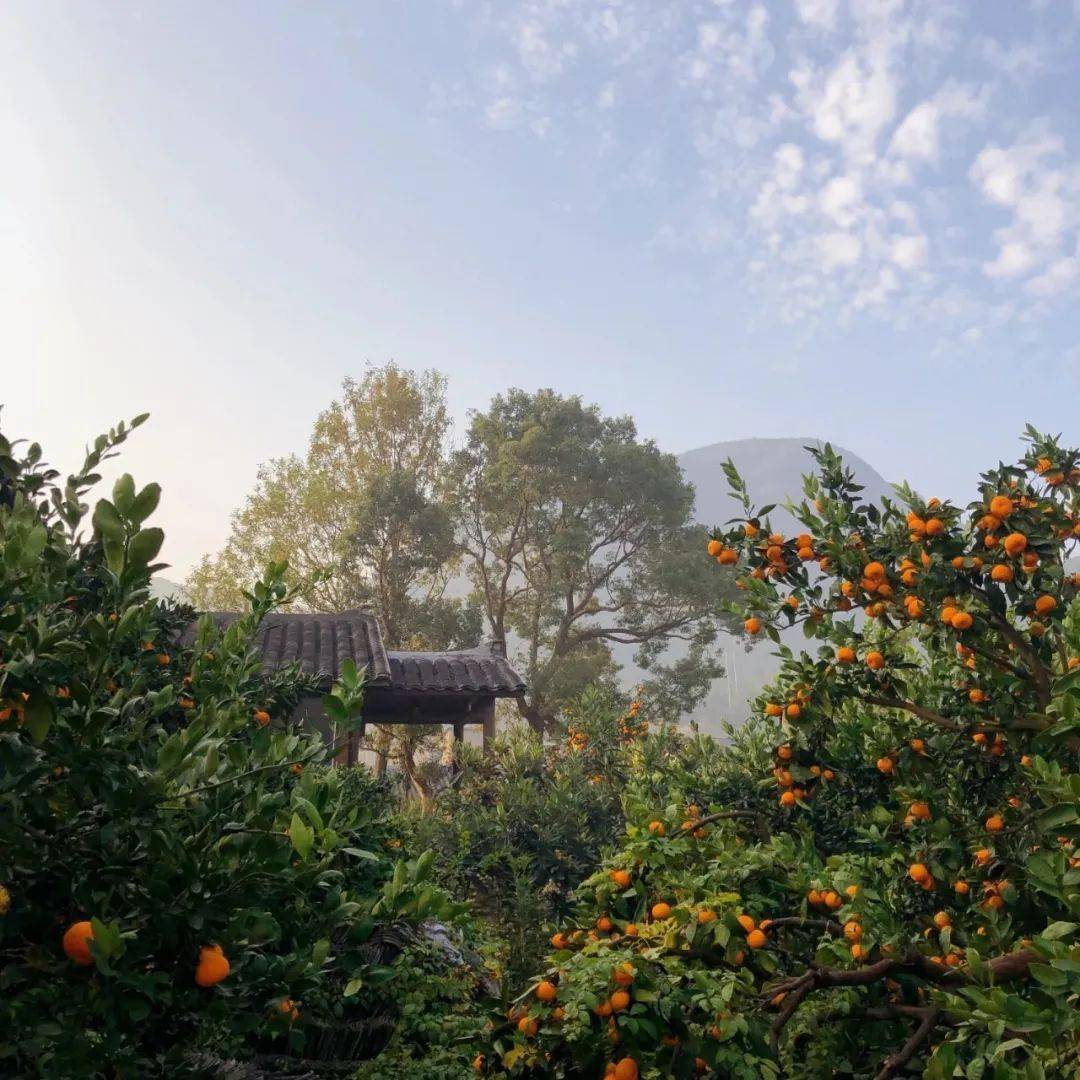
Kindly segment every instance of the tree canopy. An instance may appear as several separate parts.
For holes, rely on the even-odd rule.
[[[719,588],[698,557],[706,532],[692,522],[693,488],[683,478],[676,458],[639,437],[630,417],[603,417],[598,408],[545,389],[533,394],[513,389],[472,418],[464,447],[454,455],[451,482],[458,513],[458,538],[477,597],[496,638],[516,637],[530,695],[522,710],[531,724],[542,731],[562,704],[577,696],[586,685],[609,676],[615,668],[613,646],[633,645],[639,666],[656,669],[669,645],[681,642],[687,652],[669,676],[686,690],[684,704],[693,704],[721,669],[709,647],[726,621],[725,600],[732,594],[730,581]]]

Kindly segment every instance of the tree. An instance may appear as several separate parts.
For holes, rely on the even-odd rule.
[[[651,441],[640,441],[630,417],[604,418],[596,407],[546,390],[533,394],[513,389],[472,418],[465,446],[453,457],[452,488],[459,513],[458,537],[476,594],[496,639],[515,634],[530,693],[521,711],[536,731],[544,731],[562,704],[575,699],[588,684],[613,677],[618,668],[612,649],[619,645],[636,646],[636,663],[649,670],[659,668],[664,651],[674,642],[689,646],[690,668],[683,660],[683,685],[706,685],[722,671],[709,646],[727,619],[723,606],[725,589],[718,590],[697,557],[707,534],[692,522],[693,493],[673,456],[661,453]]]
[[[385,801],[362,771],[327,768],[335,749],[290,720],[298,696],[314,691],[314,681],[289,670],[266,677],[252,643],[262,616],[291,599],[279,564],[252,585],[249,608],[223,633],[203,618],[190,648],[179,642],[194,613],[148,598],[163,532],[148,524],[160,491],[124,475],[90,515],[86,500],[101,465],[145,417],[97,439],[80,470],[63,483],[42,461],[40,448],[0,437],[0,970],[0,1069],[5,1075],[61,1077],[217,1075],[231,1056],[249,1062],[265,1051],[315,1056],[329,1047],[336,1057],[378,1050],[364,1045],[365,1023],[390,1036],[406,1009],[360,986],[388,981],[380,934],[391,934],[396,956],[426,918],[455,919],[462,911],[431,878],[432,855],[391,863],[383,850],[390,840]],[[347,664],[326,705],[343,737],[358,721],[364,685]],[[430,1017],[449,965],[427,954],[410,990],[410,1010]],[[458,997],[469,1000],[477,981],[457,968]],[[407,983],[411,964],[399,963],[388,976]]]
[[[898,499],[864,505],[848,471],[828,446],[817,452],[818,474],[806,479],[806,499],[792,508],[805,530],[794,538],[774,533],[729,466],[743,517],[712,540],[742,570],[748,633],[776,636],[777,625],[801,624],[817,655],[781,648],[782,671],[754,704],[754,716],[730,748],[690,746],[689,767],[658,766],[647,739],[641,769],[627,781],[628,840],[579,890],[581,907],[556,936],[535,993],[522,1003],[515,1026],[495,1033],[503,1067],[563,1076],[607,1068],[617,1076],[715,1074],[734,1077],[993,1077],[998,1080],[1072,1076],[1080,1056],[1080,796],[1080,576],[1068,565],[1080,538],[1080,454],[1029,428],[1023,460],[986,471],[966,509],[898,487]]]
[[[306,455],[274,459],[259,470],[256,488],[233,518],[231,535],[220,553],[205,557],[186,582],[190,598],[199,609],[237,609],[242,603],[241,592],[269,562],[288,562],[292,580],[311,582],[300,603],[316,610],[339,611],[363,608],[376,612],[390,647],[444,647],[475,644],[479,630],[479,613],[445,594],[447,580],[454,570],[454,525],[442,492],[448,430],[444,377],[431,370],[419,375],[391,364],[368,370],[360,381],[344,380],[341,399],[332,403],[317,419]]]

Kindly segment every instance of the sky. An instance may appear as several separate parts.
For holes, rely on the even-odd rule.
[[[7,0],[0,8],[0,396],[5,434],[33,437],[64,472],[78,465],[85,442],[121,418],[152,412],[121,459],[139,483],[159,480],[172,579],[219,546],[262,461],[304,449],[315,415],[333,399],[343,378],[385,361],[446,372],[457,431],[501,389],[552,387],[635,417],[641,433],[673,452],[751,435],[828,438],[853,450],[889,479],[909,478],[924,493],[967,498],[979,471],[1017,453],[1024,422],[1076,439],[1080,384],[1080,0],[694,0],[409,0],[360,2]]]

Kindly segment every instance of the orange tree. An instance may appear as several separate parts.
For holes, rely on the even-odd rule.
[[[179,1075],[194,1070],[196,1055],[251,1057],[258,1052],[313,1053],[342,1027],[350,1045],[379,982],[394,981],[369,940],[380,922],[406,923],[459,914],[438,885],[425,879],[432,859],[391,865],[378,853],[386,839],[379,808],[342,770],[322,768],[333,750],[288,719],[298,695],[312,688],[294,671],[266,678],[249,643],[262,615],[290,598],[278,565],[248,595],[250,610],[222,634],[204,619],[190,648],[178,643],[192,613],[150,600],[147,590],[163,534],[145,523],[159,502],[156,484],[139,489],[124,475],[91,515],[83,499],[131,428],[121,425],[94,443],[80,472],[64,481],[41,461],[40,448],[0,439],[0,1073],[63,1077]],[[324,703],[341,731],[356,723],[363,681],[350,669]],[[384,1028],[394,1003],[376,1002]]]
[[[683,747],[681,767],[648,739],[626,793],[628,840],[581,888],[575,918],[556,929],[546,968],[493,1038],[492,1066],[557,1075],[791,1077],[1060,1077],[1080,1068],[1080,857],[1080,776],[1076,771],[1080,716],[1080,577],[1067,566],[1080,538],[1077,453],[1029,429],[1029,450],[1018,464],[985,472],[976,498],[966,509],[898,488],[898,499],[865,506],[850,473],[828,447],[814,452],[818,465],[795,512],[805,531],[791,538],[772,531],[767,508],[755,509],[733,466],[727,472],[743,512],[710,542],[710,556],[741,568],[747,632],[779,639],[779,629],[798,625],[818,646],[815,656],[780,645],[781,673],[757,701],[748,729],[728,748]]]

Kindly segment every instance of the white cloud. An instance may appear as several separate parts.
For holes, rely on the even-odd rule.
[[[983,264],[984,274],[993,279],[1012,279],[1037,271],[1041,272],[1026,285],[1032,294],[1047,296],[1063,291],[1074,281],[1074,271],[1063,251],[1071,236],[1074,248],[1080,235],[1080,165],[1059,162],[1064,155],[1064,142],[1043,128],[1034,128],[1008,148],[990,144],[978,154],[968,174],[988,202],[1011,212],[1010,222],[993,233],[998,247],[996,258]]]
[[[928,244],[925,235],[902,235],[893,238],[890,245],[890,259],[900,268],[908,270],[915,269],[926,263]]]
[[[607,82],[598,93],[596,100],[597,107],[603,110],[611,109],[616,104],[616,91],[614,82]]]
[[[800,69],[793,72],[791,77],[804,110],[811,117],[813,131],[820,140],[838,145],[845,157],[853,163],[865,165],[874,160],[878,136],[895,115],[897,91],[895,79],[889,68],[887,50],[876,46],[863,54],[849,49],[827,74],[809,73]]]
[[[805,23],[826,30],[832,30],[835,25],[839,0],[796,0],[796,8],[799,18]]]
[[[889,146],[889,153],[914,161],[935,162],[940,150],[941,122],[948,118],[975,118],[983,112],[984,98],[969,87],[958,83],[947,83],[932,99],[924,101],[912,108],[895,131]]]
[[[827,269],[852,266],[857,263],[862,251],[862,242],[856,235],[842,231],[833,231],[821,235],[818,240],[819,251]]]
[[[514,97],[504,96],[494,100],[487,106],[485,115],[489,126],[500,129],[509,129],[517,126],[520,121],[523,109],[521,103]]]
[[[846,228],[853,224],[862,198],[862,189],[859,179],[849,175],[845,175],[831,179],[820,192],[818,199],[822,211],[836,224]]]

